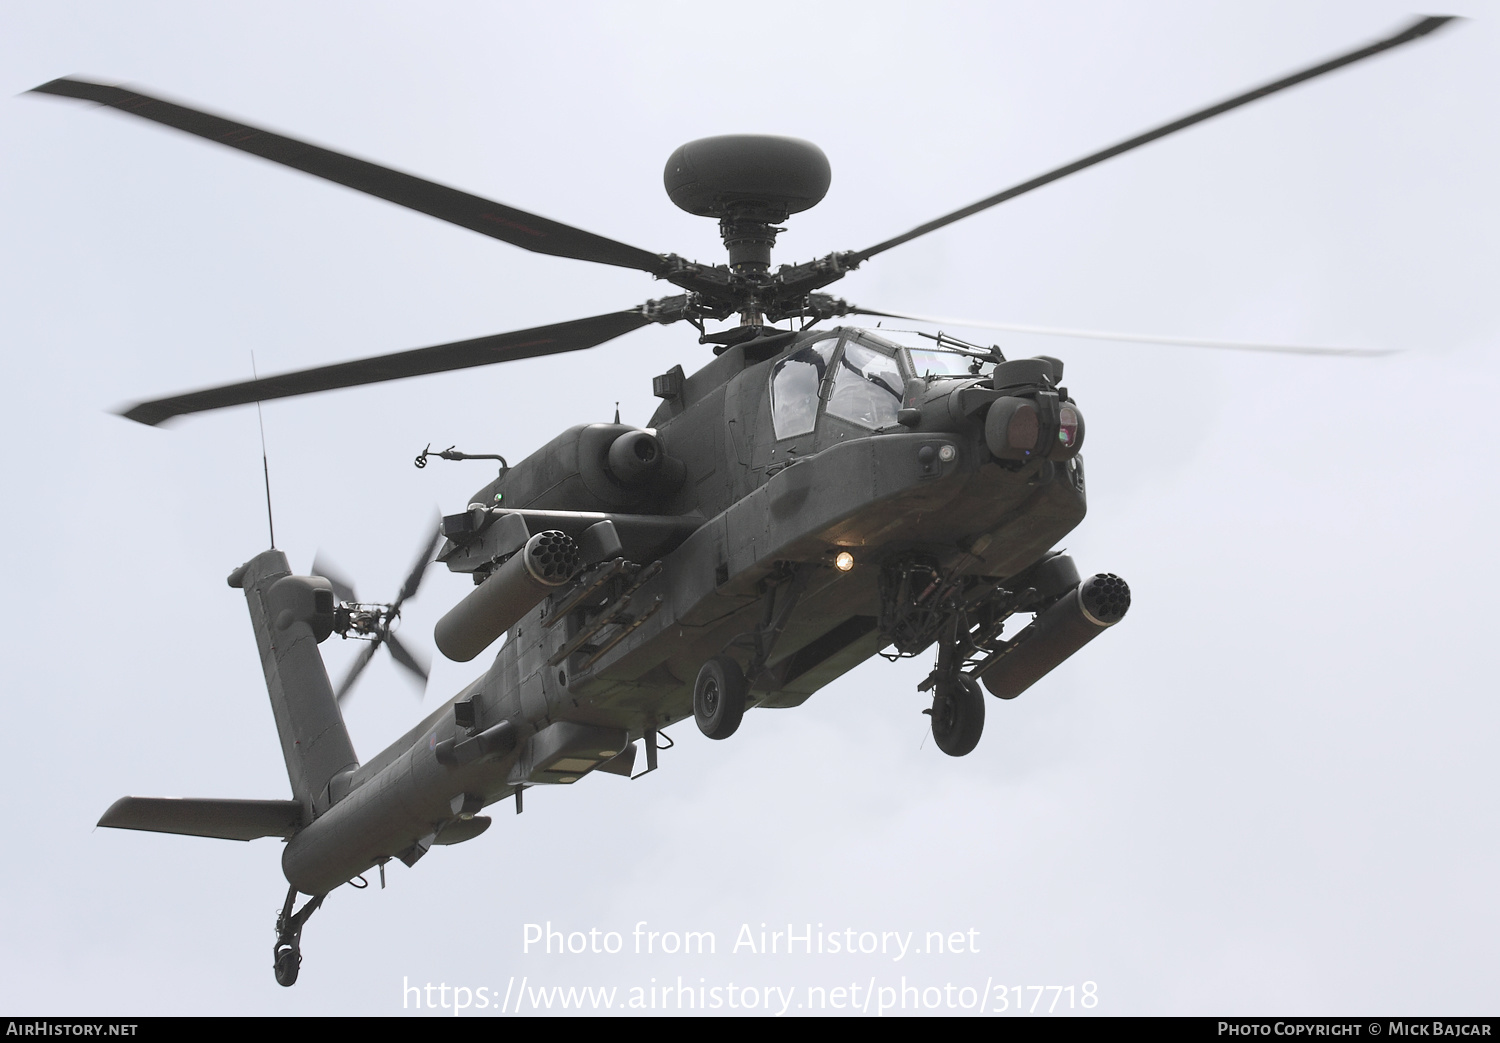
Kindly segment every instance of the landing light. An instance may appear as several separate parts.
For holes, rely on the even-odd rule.
[[[853,568],[854,562],[853,555],[846,551],[843,551],[838,554],[835,560],[835,567],[842,572],[848,572]]]

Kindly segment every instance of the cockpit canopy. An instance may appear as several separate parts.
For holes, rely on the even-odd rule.
[[[956,352],[900,345],[865,331],[835,331],[800,348],[776,363],[771,372],[771,412],[777,440],[811,434],[817,421],[819,408],[826,396],[825,414],[871,430],[895,426],[906,380],[918,377],[939,378],[969,378],[977,375],[974,358]]]

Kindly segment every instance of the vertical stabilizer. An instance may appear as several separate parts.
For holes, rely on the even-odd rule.
[[[317,645],[332,632],[336,603],[327,579],[292,576],[285,554],[271,549],[252,559],[229,576],[229,583],[245,592],[293,794],[306,807],[308,819],[331,805],[330,782],[358,764]]]

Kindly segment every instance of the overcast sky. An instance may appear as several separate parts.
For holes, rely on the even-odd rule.
[[[1006,352],[1059,354],[1088,424],[1089,516],[1065,544],[1084,570],[1121,573],[1136,596],[1128,618],[1014,703],[990,702],[984,740],[962,760],[935,750],[915,687],[930,663],[871,661],[795,710],[758,710],[723,744],[680,725],[656,775],[532,792],[519,819],[503,804],[484,837],[390,870],[387,890],[337,890],[306,928],[302,981],[284,991],[270,973],[281,847],[93,829],[121,794],[284,798],[288,788],[243,600],[223,577],[267,544],[255,411],[235,409],[155,431],[111,415],[128,401],[264,373],[630,308],[670,289],[632,271],[543,257],[108,110],[19,92],[64,74],[124,82],[425,176],[655,251],[719,260],[717,228],[670,205],[659,175],[675,146],[706,134],[768,131],[816,140],[832,161],[833,189],[780,238],[780,262],[862,247],[1176,115],[1397,29],[1413,16],[1403,3],[1344,3],[255,5],[7,3],[0,11],[0,323],[3,327],[5,729],[0,1006],[16,1014],[401,1013],[404,983],[470,987],[617,986],[617,1007],[652,983],[797,989],[790,1014],[813,988],[985,987],[1066,986],[1058,1012],[1092,985],[1099,1013],[1495,1013],[1500,922],[1494,657],[1497,478],[1500,46],[1494,5],[1460,2],[1466,23],[1078,175],[881,256],[834,289],[867,306],[1038,324],[1401,349],[1387,360],[1283,358],[1010,336]],[[710,358],[686,327],[653,327],[589,352],[276,403],[264,408],[279,544],[302,571],[321,547],[374,599],[390,598],[437,510],[457,510],[492,474],[484,464],[410,465],[426,443],[521,458],[568,424],[651,415],[650,376]],[[484,667],[438,661],[425,700],[382,658],[346,709],[355,749],[367,760]],[[766,956],[732,948],[742,926],[834,932],[967,932],[964,954]],[[620,932],[626,952],[573,957],[522,952],[526,923]],[[402,622],[419,647],[468,581],[435,569]],[[714,956],[634,955],[632,929],[714,932]],[[324,645],[336,673],[354,650]]]

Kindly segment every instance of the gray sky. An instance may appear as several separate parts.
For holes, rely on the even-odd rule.
[[[1412,16],[1400,3],[818,4],[708,5],[21,4],[0,10],[1,317],[10,371],[0,415],[10,507],[4,516],[7,693],[0,1007],[24,1013],[400,1013],[403,980],[504,990],[507,985],[650,985],[833,987],[1096,985],[1100,1013],[1495,1013],[1497,993],[1496,699],[1487,638],[1496,586],[1497,206],[1500,67],[1494,5],[1460,3],[1461,26],[1154,145],[881,256],[836,289],[868,306],[1038,324],[1403,349],[1387,360],[1291,359],[1009,336],[1006,352],[1059,354],[1088,423],[1089,517],[1065,543],[1084,570],[1120,572],[1136,594],[1130,617],[1013,704],[993,703],[979,750],[955,761],[933,748],[914,688],[928,662],[868,663],[794,711],[758,711],[724,744],[679,726],[661,772],[633,784],[610,776],[531,796],[520,819],[503,805],[483,838],[391,870],[388,890],[336,891],[307,928],[302,982],[282,991],[269,973],[281,847],[92,829],[120,794],[282,798],[288,791],[244,605],[223,577],[266,544],[256,414],[242,408],[151,431],[109,414],[121,402],[249,376],[351,358],[626,308],[668,291],[637,273],[539,256],[116,113],[17,93],[63,74],[125,82],[444,182],[646,248],[719,260],[715,225],[677,211],[661,191],[660,167],[678,143],[712,133],[771,131],[817,140],[832,160],[833,190],[780,238],[778,261],[858,248],[1181,113],[1396,29]],[[392,594],[436,509],[456,510],[490,475],[483,464],[410,466],[425,443],[520,458],[569,423],[649,417],[651,375],[708,359],[688,329],[648,328],[595,351],[267,405],[265,415],[279,543],[301,570],[322,547],[375,599]],[[839,931],[974,931],[979,953],[889,957],[731,953],[740,925]],[[372,757],[422,713],[403,677],[378,661],[347,710],[357,751]],[[628,951],[611,957],[522,954],[524,923],[622,932]],[[715,931],[720,951],[702,959],[629,953],[637,922],[659,931]],[[403,621],[419,645],[467,580],[436,570]],[[482,669],[439,661],[425,705],[444,699]],[[336,672],[354,650],[324,646]]]

